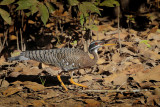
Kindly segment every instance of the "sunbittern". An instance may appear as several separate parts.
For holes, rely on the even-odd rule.
[[[41,50],[25,51],[23,52],[18,56],[8,58],[8,60],[12,61],[15,60],[21,60],[19,61],[26,60],[35,60],[49,65],[54,66],[61,68],[62,71],[71,71],[77,69],[83,68],[90,67],[96,64],[96,63],[98,59],[98,54],[97,52],[100,47],[105,46],[114,45],[116,44],[106,44],[109,40],[113,40],[111,39],[107,40],[97,40],[90,43],[88,51],[89,49],[90,54],[93,54],[94,58],[92,60],[89,56],[88,53],[83,51],[79,49],[71,48],[65,48],[55,49],[45,50]],[[60,77],[61,73],[59,73],[59,75],[57,77],[61,84],[67,92],[68,89],[64,84]],[[86,86],[76,83],[73,80],[71,75],[70,83],[86,88]]]

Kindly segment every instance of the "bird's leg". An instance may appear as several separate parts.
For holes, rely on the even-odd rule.
[[[72,77],[73,77],[73,72],[69,72],[69,73],[71,77],[70,82],[75,85],[80,86],[86,88],[87,88],[87,86],[80,84],[79,84],[75,82],[74,81]]]
[[[63,88],[67,91],[68,91],[68,89],[65,85],[61,79],[61,77],[60,77],[62,72],[58,74],[57,77]]]

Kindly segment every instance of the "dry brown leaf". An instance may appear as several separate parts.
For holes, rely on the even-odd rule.
[[[94,78],[90,75],[86,75],[84,76],[79,78],[79,82],[89,81],[93,79]]]
[[[94,40],[97,40],[98,37],[99,40],[106,39],[106,35],[105,37],[104,33],[100,32],[97,32],[99,33],[91,38]],[[96,34],[96,32],[94,33]]]
[[[16,40],[17,38],[18,37],[14,35],[10,35],[9,38],[11,40]]]
[[[26,105],[31,105],[31,104],[26,102],[22,99],[18,99],[20,100],[17,100],[20,105],[24,107],[28,106]]]
[[[153,86],[154,84],[150,82],[143,82],[138,84],[140,85],[142,89],[145,88],[147,88]]]
[[[0,64],[3,65],[5,64],[5,60],[4,56],[1,56],[0,59]]]
[[[34,91],[38,91],[43,90],[46,88],[44,86],[35,82],[25,81],[24,83],[23,81],[24,87],[26,87]]]
[[[160,96],[156,95],[151,94],[153,93],[147,92],[143,94],[146,96],[147,100],[146,104],[154,106],[156,104],[154,104],[156,99],[159,99],[159,97]],[[157,102],[158,102],[158,101],[157,100]]]
[[[79,72],[81,75],[87,74],[86,73],[84,69],[80,69]]]
[[[65,46],[65,44],[59,44],[61,45],[56,45],[57,48],[61,48]]]
[[[123,73],[128,74],[136,74],[138,72],[143,72],[145,69],[143,65],[141,64],[130,64],[130,66],[127,66],[125,69],[124,71],[123,69]]]
[[[107,95],[104,97],[100,97],[100,99],[104,102],[110,102],[111,100],[111,98]]]
[[[135,76],[132,77],[134,77],[134,81],[135,80],[138,82],[147,81],[151,80],[160,81],[160,70],[159,72],[160,68],[160,65],[159,65],[155,67],[150,70],[149,70],[142,72],[137,72]]]
[[[100,25],[96,26],[98,27],[98,29],[99,32],[106,31],[115,31],[117,29],[115,28],[114,28],[111,26],[107,24],[108,25]]]
[[[28,60],[27,62],[31,65],[37,67],[39,66],[40,62],[33,60]]]
[[[97,62],[98,65],[105,63],[106,60],[103,58],[99,58]]]
[[[153,51],[146,51],[145,53],[144,51],[144,55],[143,53],[144,57],[145,57],[155,60],[156,60],[160,59],[160,55],[157,53]]]
[[[113,72],[117,70],[117,66],[116,63],[112,62],[106,65],[99,65],[98,67],[99,71],[98,74],[101,74],[105,71]]]
[[[16,85],[24,84],[20,81],[16,81],[14,82],[10,83]]]
[[[20,66],[16,66],[13,71],[14,72],[18,72],[22,71],[22,67]]]
[[[9,27],[9,33],[14,32],[15,28],[15,27],[16,26],[12,25],[10,26]]]
[[[121,58],[119,53],[115,53],[112,57],[112,61],[116,63],[118,63],[123,59]]]
[[[30,68],[29,66],[27,66],[23,68],[23,72],[20,73],[23,75],[37,75],[42,72],[42,70],[37,68],[38,67],[34,67]]]
[[[136,36],[137,33],[138,32],[132,29],[131,30],[130,28],[129,33],[133,35],[135,34]]]
[[[122,40],[122,44],[132,47],[134,43],[135,42],[123,42]]]
[[[45,102],[44,100],[33,100],[32,102],[34,107],[41,107],[47,104]]]
[[[4,33],[0,33],[0,38],[4,36]]]
[[[124,40],[124,38],[126,38],[128,34],[125,30],[124,32],[120,32],[120,39]],[[115,34],[116,37],[118,37],[118,34]]]
[[[18,72],[11,72],[9,75],[9,77],[17,77],[22,73]]]
[[[55,25],[55,23],[49,23],[45,26],[48,28],[49,28]]]
[[[7,88],[4,92],[3,90],[3,95],[8,96],[9,96],[18,92],[22,90],[22,87],[8,87],[8,90]]]
[[[148,40],[152,39],[156,40],[160,40],[160,34],[154,33],[150,33],[147,37]]]
[[[28,23],[30,24],[34,24],[37,23],[32,20],[28,20]]]
[[[8,81],[1,79],[0,80],[0,87],[8,87],[9,85]]]
[[[126,74],[120,73],[122,74],[118,74],[116,78],[114,78],[113,83],[115,85],[124,85],[122,84],[127,83],[128,76]]]
[[[105,78],[104,77],[104,82],[103,82],[105,85],[110,84],[113,80],[113,84],[116,85],[121,85],[127,82],[128,76],[126,74],[122,73],[114,73],[114,74],[109,76]]]
[[[122,54],[123,53],[127,53],[131,55],[135,56],[135,53],[134,53],[126,48],[126,47],[122,48],[121,49]]]
[[[130,61],[133,62],[135,64],[142,64],[138,58],[135,58]]]
[[[58,92],[57,92],[52,89],[49,89],[44,91],[45,94],[40,94],[39,96],[43,98],[44,99],[53,98],[59,96]]]
[[[97,101],[93,99],[85,99],[86,104],[87,103],[86,107],[100,107],[100,102]]]
[[[160,96],[160,88],[158,87],[154,90],[154,94]]]
[[[24,70],[23,69],[23,67],[21,66],[18,66],[14,67],[13,73],[12,71],[9,75],[9,77],[17,77],[22,73],[20,71]]]

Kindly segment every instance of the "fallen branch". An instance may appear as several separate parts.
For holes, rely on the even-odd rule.
[[[103,93],[111,93],[118,92],[122,93],[127,92],[132,92],[133,93],[138,92],[149,91],[146,89],[141,89],[143,90],[139,89],[135,89],[137,90],[83,90],[78,92],[84,92],[84,93],[88,92],[92,92]]]

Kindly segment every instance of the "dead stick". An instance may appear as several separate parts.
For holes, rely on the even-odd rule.
[[[83,90],[78,92],[85,92],[83,93],[88,92],[92,92],[105,93],[107,92],[108,93],[121,92],[119,93],[128,92],[134,92],[132,93],[138,92],[149,91],[146,89],[141,89],[143,90],[139,89],[135,89],[137,90]]]

